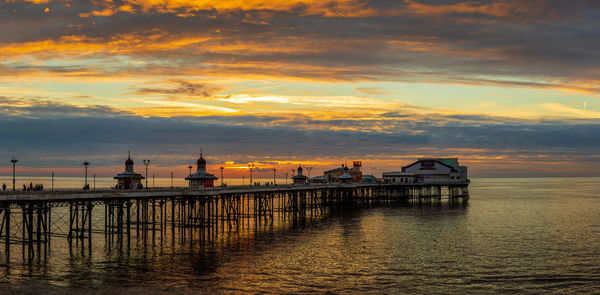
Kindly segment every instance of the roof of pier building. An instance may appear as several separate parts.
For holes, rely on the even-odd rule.
[[[425,158],[423,159],[419,159],[415,162],[406,166],[402,166],[402,172],[413,172],[426,171],[430,173],[434,171],[457,172],[458,168],[458,163],[456,159],[437,159]]]
[[[338,179],[348,179],[350,178],[351,180],[352,176],[349,174],[349,170],[347,166],[344,166],[343,169],[343,175],[339,176]]]

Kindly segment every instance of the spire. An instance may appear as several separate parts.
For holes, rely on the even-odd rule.
[[[201,148],[200,151],[200,157],[197,161],[197,171],[200,172],[206,172],[206,161],[207,160],[203,159],[203,152]]]
[[[130,151],[128,151],[128,157],[126,161],[125,162],[125,170],[128,171],[133,172],[133,167],[134,163],[130,156]]]

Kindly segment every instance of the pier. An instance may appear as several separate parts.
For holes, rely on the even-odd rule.
[[[450,202],[463,202],[469,199],[468,182],[460,183],[432,184],[417,183],[409,184],[341,184],[220,187],[200,189],[179,188],[171,189],[98,190],[88,191],[42,191],[0,192],[0,245],[0,257],[8,264],[11,260],[11,253],[17,250],[25,263],[44,258],[52,244],[58,239],[66,240],[70,251],[91,252],[92,243],[101,238],[110,246],[114,241],[121,244],[129,242],[131,237],[162,241],[166,235],[184,234],[196,232],[199,239],[210,239],[221,232],[234,231],[244,227],[281,222],[293,221],[325,215],[332,211],[396,202],[434,202],[446,199]]]

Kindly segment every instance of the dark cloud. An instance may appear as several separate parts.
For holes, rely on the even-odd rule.
[[[76,118],[92,116],[93,117],[114,117],[118,116],[131,115],[130,112],[115,109],[110,107],[99,105],[95,105],[82,107],[54,101],[46,100],[42,98],[17,98],[0,96],[0,116],[4,119],[24,119],[26,120],[38,118],[59,117],[76,117]]]
[[[52,166],[78,165],[80,158],[93,156],[97,166],[119,164],[121,159],[116,156],[132,148],[138,154],[153,155],[157,158],[171,157],[155,161],[159,165],[178,165],[187,163],[200,147],[209,151],[214,160],[222,162],[232,159],[244,163],[252,159],[285,158],[309,159],[326,157],[331,158],[396,157],[404,154],[449,152],[454,155],[470,155],[474,149],[479,156],[489,157],[507,155],[512,157],[546,155],[572,161],[597,161],[597,148],[600,144],[600,120],[566,121],[533,121],[498,118],[432,115],[428,119],[407,120],[403,117],[365,122],[361,120],[312,120],[273,116],[269,117],[242,116],[220,117],[187,117],[169,118],[141,117],[119,113],[110,114],[110,110],[99,110],[95,108],[82,108],[74,112],[72,106],[41,106],[41,113],[50,115],[33,117],[9,115],[5,113],[0,116],[2,145],[0,156],[6,158],[16,155],[28,159],[29,165]],[[384,126],[383,130],[369,131],[371,125]],[[86,113],[77,117],[74,113]],[[342,126],[353,128],[338,129]]]
[[[169,80],[161,83],[160,87],[144,87],[135,89],[135,94],[142,95],[151,95],[155,94],[164,95],[175,95],[187,97],[201,97],[199,98],[209,97],[223,90],[223,88],[212,85],[205,83],[197,83],[184,80]]]

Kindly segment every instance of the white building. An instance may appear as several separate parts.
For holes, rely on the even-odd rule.
[[[433,184],[462,183],[469,182],[467,175],[467,166],[460,166],[457,158],[422,158],[409,165],[402,167],[401,171],[393,172],[383,172],[383,179],[385,183],[428,183]]]

